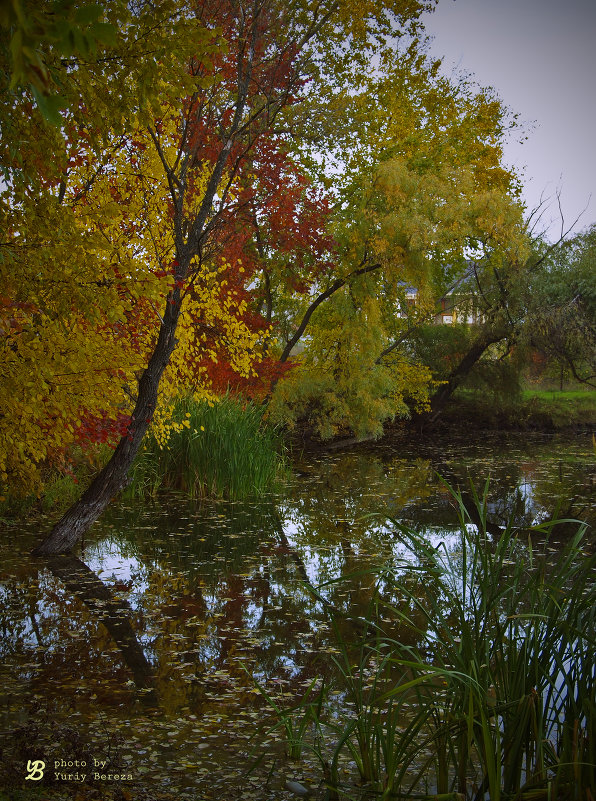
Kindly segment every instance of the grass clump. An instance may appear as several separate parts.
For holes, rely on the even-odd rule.
[[[240,499],[262,494],[272,489],[284,472],[283,441],[278,431],[264,422],[262,408],[227,395],[214,402],[198,401],[191,398],[181,398],[175,403],[172,413],[172,421],[180,425],[172,431],[165,446],[161,446],[154,435],[148,434],[141,453],[131,471],[131,484],[127,491],[130,496],[154,495],[161,487],[183,491],[193,497]]]
[[[511,524],[495,540],[486,530],[487,488],[482,499],[477,499],[473,523],[460,494],[453,492],[461,513],[461,550],[455,554],[442,547],[436,549],[403,528],[398,530],[433,578],[432,586],[415,600],[422,615],[420,669],[429,659],[442,673],[444,685],[435,691],[430,729],[433,735],[438,793],[454,790],[475,799],[590,799],[590,792],[596,785],[596,556],[585,552],[585,526],[580,529],[555,559],[532,546],[532,540],[522,540]],[[552,523],[541,532],[550,533]]]

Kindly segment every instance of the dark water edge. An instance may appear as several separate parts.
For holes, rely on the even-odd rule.
[[[476,402],[465,404],[458,402],[451,405],[435,418],[424,415],[410,419],[400,419],[385,423],[381,438],[369,437],[359,438],[350,434],[339,434],[330,440],[322,441],[313,430],[307,427],[299,427],[288,435],[292,453],[331,453],[337,450],[397,447],[411,452],[419,447],[428,450],[427,445],[436,442],[438,438],[448,442],[469,441],[471,435],[480,442],[487,436],[494,442],[505,441],[512,436],[528,434],[534,439],[571,439],[579,437],[596,435],[596,416],[591,412],[584,414],[571,408],[566,419],[546,411],[516,406],[506,409],[499,409],[490,404],[480,404]]]
[[[452,433],[476,431],[480,434],[485,431],[498,432],[532,432],[548,434],[557,433],[572,435],[576,433],[596,431],[596,393],[592,390],[584,390],[573,393],[571,398],[552,389],[536,396],[523,400],[517,397],[495,399],[491,394],[467,393],[456,394],[436,418],[430,420],[428,415],[424,415],[410,427],[406,421],[405,428],[409,427],[416,431],[422,430]]]
[[[280,731],[267,733],[276,720],[255,686],[255,679],[287,704],[327,670],[334,647],[325,608],[327,602],[353,620],[365,611],[375,583],[369,570],[404,557],[387,524],[388,515],[456,553],[459,546],[457,510],[445,480],[468,497],[488,486],[489,523],[495,535],[511,516],[522,530],[555,516],[595,523],[596,470],[591,437],[586,431],[572,436],[529,433],[456,436],[395,437],[329,453],[296,453],[295,472],[283,494],[241,503],[197,503],[173,494],[155,502],[115,503],[74,557],[55,560],[30,560],[27,555],[39,532],[39,523],[4,530],[0,546],[0,657],[0,725],[3,753],[0,787],[31,789],[24,779],[26,761],[106,763],[114,775],[132,776],[121,780],[85,777],[87,797],[118,798],[202,798],[288,799],[294,797],[284,786],[289,777],[316,787],[321,775],[310,761],[296,766],[284,758]],[[78,782],[45,775],[43,791],[73,797]],[[252,775],[245,774],[258,744],[267,745],[267,756]],[[551,545],[554,551],[578,526],[567,523],[555,530]]]

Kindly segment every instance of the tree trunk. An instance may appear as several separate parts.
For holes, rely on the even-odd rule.
[[[155,349],[139,382],[137,399],[127,434],[122,437],[111,458],[75,504],[71,506],[45,539],[33,550],[33,555],[48,555],[69,552],[103,512],[117,493],[126,486],[128,474],[156,408],[159,383],[176,343],[175,334],[180,312],[180,291],[177,287],[169,296]]]
[[[464,380],[485,352],[490,346],[502,340],[509,332],[499,329],[492,329],[479,337],[470,348],[455,368],[451,372],[446,380],[432,397],[430,411],[421,413],[418,417],[419,422],[433,421],[440,415],[453,393]]]
[[[180,287],[189,275],[191,259],[200,251],[202,240],[209,229],[208,219],[212,209],[214,199],[219,189],[232,146],[242,127],[252,73],[255,49],[253,40],[245,65],[240,58],[238,78],[238,96],[234,106],[234,116],[229,130],[222,138],[222,144],[197,213],[192,223],[185,243],[182,236],[186,183],[177,176],[165,157],[158,136],[152,129],[148,129],[168,180],[174,211],[173,227],[176,244],[176,257],[175,288],[169,293],[156,345],[139,383],[138,394],[127,435],[122,437],[112,457],[81,497],[66,513],[42,543],[33,550],[33,555],[47,555],[69,552],[110,503],[112,499],[127,483],[127,476],[156,408],[159,383],[176,344],[175,334],[180,313],[181,295]],[[256,38],[258,26],[256,18],[252,27],[252,38]],[[186,164],[191,153],[187,153],[184,160]],[[251,141],[251,147],[256,139],[255,135]]]

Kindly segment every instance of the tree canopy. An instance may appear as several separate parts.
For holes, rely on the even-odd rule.
[[[433,313],[435,299],[468,276],[470,257],[498,289],[497,264],[523,262],[526,244],[516,176],[502,165],[502,143],[513,120],[495,96],[466,82],[447,80],[425,52],[418,17],[434,3],[415,0],[355,3],[350,0],[251,0],[166,0],[77,5],[15,0],[2,18],[2,143],[0,323],[4,336],[1,373],[0,462],[3,483],[31,491],[48,460],[61,461],[74,443],[109,442],[116,452],[62,528],[82,531],[120,488],[150,423],[168,439],[168,407],[178,392],[206,396],[234,383],[270,396],[270,415],[288,423],[306,415],[324,437],[348,428],[360,435],[379,432],[383,421],[407,412],[406,400],[425,406],[432,378],[407,345],[406,332]],[[415,308],[405,303],[410,286],[418,292]]]

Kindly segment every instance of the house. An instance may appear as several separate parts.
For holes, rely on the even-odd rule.
[[[432,320],[434,325],[451,324],[478,324],[484,321],[484,316],[478,305],[476,298],[473,293],[453,290],[446,293],[438,302],[438,308]],[[417,306],[418,289],[412,287],[407,287],[405,291],[405,307]],[[399,317],[407,317],[407,309],[402,306],[401,310],[397,313]]]
[[[478,305],[476,297],[473,293],[458,292],[450,291],[439,300],[440,310],[435,314],[434,321],[435,324],[481,324],[484,320],[484,316]]]

